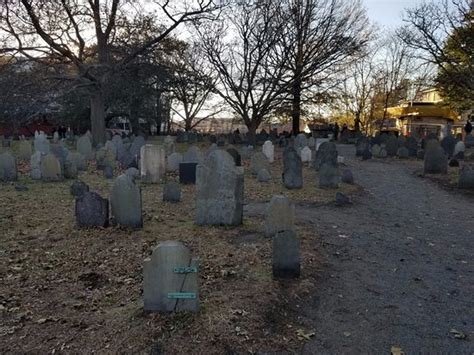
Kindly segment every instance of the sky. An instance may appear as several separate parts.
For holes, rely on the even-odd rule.
[[[369,18],[372,22],[376,22],[380,25],[389,29],[393,29],[398,27],[403,24],[402,17],[405,8],[410,8],[422,3],[422,0],[361,0],[367,10]],[[438,0],[428,0],[431,1],[440,1]]]

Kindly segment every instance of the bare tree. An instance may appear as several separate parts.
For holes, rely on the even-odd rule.
[[[370,37],[370,27],[364,11],[359,1],[327,0],[284,0],[284,6],[288,13],[288,25],[283,39],[284,45],[290,53],[288,67],[290,75],[287,77],[292,106],[293,133],[298,135],[299,129],[302,103],[313,95],[315,90],[320,92],[324,85],[333,85],[328,81],[341,71],[364,47]]]
[[[50,1],[28,0],[5,0],[0,13],[1,23],[0,32],[8,34],[8,44],[1,51],[22,55],[33,60],[40,60],[46,58],[70,65],[74,68],[65,79],[73,80],[87,88],[90,95],[90,115],[93,140],[96,144],[105,141],[105,112],[103,87],[110,75],[125,68],[138,58],[157,46],[174,30],[183,23],[207,17],[218,7],[213,0],[196,0],[192,2],[150,1],[98,0],[70,0]],[[126,18],[142,16],[147,13],[146,5],[162,12],[163,24],[159,33],[144,40],[125,55],[117,56],[114,52],[114,43],[118,29]]]
[[[222,15],[220,21],[212,23],[210,27],[202,28],[197,28],[201,41],[202,50],[214,69],[217,81],[216,86],[216,92],[243,121],[248,128],[251,142],[255,140],[256,130],[262,122],[281,102],[286,96],[287,87],[280,84],[286,73],[284,64],[288,57],[288,52],[279,45],[286,24],[282,17],[280,2],[268,0],[244,0],[236,3],[225,11]]]

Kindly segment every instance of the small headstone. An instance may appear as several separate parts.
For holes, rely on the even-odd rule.
[[[295,149],[289,146],[290,147],[285,148],[283,155],[283,172],[282,177],[284,186],[289,189],[298,189],[303,187],[302,162]]]
[[[396,136],[390,134],[385,144],[386,146],[387,155],[392,157],[395,156],[396,156],[399,146],[399,142]]]
[[[367,137],[363,136],[362,136],[358,138],[356,142],[356,156],[360,156],[361,157],[363,156],[365,151],[369,149],[369,141]]]
[[[443,149],[439,146],[428,147],[424,156],[424,174],[446,174],[448,166],[448,158]]]
[[[373,157],[378,158],[380,154],[382,147],[378,144],[374,144],[371,149],[371,150]]]
[[[140,156],[141,156],[140,163],[140,168],[141,180],[145,183],[158,183],[162,181],[166,173],[166,160],[165,151],[163,147],[158,145],[146,144],[141,147]]]
[[[265,219],[265,235],[268,237],[273,237],[277,232],[284,231],[294,231],[294,227],[295,209],[293,204],[289,200],[286,196],[280,195],[274,195],[271,200],[267,208]]]
[[[398,158],[403,159],[408,159],[409,157],[409,149],[404,146],[402,146],[398,149],[397,154]]]
[[[96,153],[96,162],[97,168],[98,170],[102,170],[107,166],[111,167],[112,168],[116,168],[117,164],[116,163],[114,151],[108,148],[104,147],[99,149],[98,149]]]
[[[362,155],[362,160],[367,160],[372,159],[372,154],[368,146],[367,146],[365,150],[362,152],[361,157]]]
[[[106,166],[103,171],[105,179],[112,179],[114,176],[114,169],[110,166]]]
[[[41,178],[41,164],[42,154],[40,151],[36,151],[31,157],[30,161],[30,165],[31,171],[30,175],[33,180],[40,180]]]
[[[350,204],[351,204],[351,202],[348,196],[347,196],[341,192],[336,192],[335,199],[336,206],[344,206]]]
[[[257,181],[265,183],[270,181],[271,180],[271,176],[269,172],[265,169],[262,169],[258,172],[257,177]]]
[[[50,153],[54,154],[59,161],[60,161],[62,167],[66,162],[66,160],[69,153],[69,151],[67,148],[60,144],[51,144],[50,147]]]
[[[44,181],[59,181],[63,178],[61,166],[60,162],[54,154],[50,153],[41,157],[40,167],[41,171],[41,179]]]
[[[0,181],[4,181],[5,182],[17,180],[17,167],[15,158],[11,153],[7,152],[0,154]]]
[[[302,148],[300,154],[301,160],[304,164],[305,163],[311,162],[312,158],[312,152],[309,146],[305,146],[307,147]]]
[[[203,163],[198,165],[196,171],[196,210],[195,223],[199,225],[238,225],[242,223],[243,211],[244,177],[242,167],[236,167],[232,158],[227,152],[219,150],[213,152],[205,159]]]
[[[274,278],[282,278],[286,279],[297,278],[300,276],[300,243],[296,236],[295,232],[291,230],[287,230],[285,231],[277,232],[272,241],[272,272]]]
[[[199,262],[197,258],[192,258],[189,249],[184,246],[181,242],[175,241],[166,241],[160,243],[153,251],[152,255],[144,261],[143,272],[143,282],[144,310],[151,312],[164,312],[187,311],[197,312],[199,309],[198,276]]]
[[[461,170],[460,170],[458,182],[458,187],[462,189],[467,189],[474,190],[474,168],[471,166],[466,165],[464,166],[463,166]]]
[[[296,137],[294,141],[294,146],[295,150],[300,150],[306,146],[308,146],[308,140],[305,134],[303,133],[299,133]]]
[[[130,168],[129,168],[125,171],[125,175],[127,175],[132,181],[136,181],[136,180],[140,179],[140,173],[138,169],[133,167]]]
[[[320,168],[319,171],[319,187],[322,188],[337,188],[339,185],[340,178],[338,166],[330,163],[323,163]]]
[[[451,167],[459,167],[460,165],[458,160],[454,158],[453,158],[451,159],[450,159],[448,164],[450,168]]]
[[[351,170],[347,169],[344,169],[342,172],[341,177],[341,181],[344,183],[350,184],[354,184],[354,178],[352,173]]]
[[[14,189],[15,187],[15,190],[20,192],[27,191],[28,191],[28,187],[26,185],[20,184],[15,184]]]
[[[274,160],[274,147],[271,141],[267,140],[263,145],[262,148],[262,152],[266,157],[271,164]]]
[[[265,155],[261,152],[256,152],[256,153],[252,155],[250,163],[250,170],[253,175],[257,175],[258,173],[261,169],[265,169],[270,172],[270,165],[269,161]]]
[[[316,145],[316,141],[315,138],[311,136],[312,137],[308,138],[308,146],[310,149],[314,149]]]
[[[130,147],[129,151],[134,161],[138,162],[141,158],[141,150],[142,148],[145,144],[145,139],[144,137],[139,135],[133,141]]]
[[[89,191],[89,189],[88,185],[83,182],[79,180],[77,180],[73,182],[70,187],[70,193],[75,197],[79,197],[83,195],[84,193]]]
[[[112,188],[110,199],[112,216],[114,223],[122,226],[134,228],[140,228],[143,226],[141,190],[133,181],[129,176],[122,174],[115,181]]]
[[[181,188],[179,184],[175,182],[169,182],[164,185],[163,190],[163,201],[170,202],[180,202],[181,198]]]
[[[416,138],[412,136],[410,136],[406,138],[405,142],[405,146],[408,150],[410,158],[411,157],[416,157],[417,155],[418,146],[418,142]]]
[[[195,184],[196,182],[196,171],[198,164],[196,163],[184,163],[184,162],[179,164],[179,182],[182,184]]]
[[[53,141],[54,143],[58,143],[59,141],[59,135],[57,131],[56,130],[53,134]]]
[[[103,198],[98,194],[94,192],[86,191],[80,196],[76,199],[75,208],[76,223],[78,227],[108,227],[109,211],[108,200]]]
[[[83,155],[86,160],[92,160],[94,157],[93,149],[92,144],[91,138],[86,134],[77,139],[76,146],[77,151]]]
[[[465,144],[466,148],[473,148],[474,146],[474,136],[471,134],[467,135],[466,134],[465,140]]]

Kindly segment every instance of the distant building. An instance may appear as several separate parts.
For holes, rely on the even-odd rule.
[[[443,136],[447,129],[451,129],[452,133],[462,133],[462,128],[464,124],[457,113],[444,105],[442,98],[436,89],[430,89],[422,92],[416,100],[402,102],[397,106],[387,108],[387,115],[388,117],[384,123],[382,130],[389,130],[398,132],[406,136],[414,135],[420,137],[424,137],[430,134],[435,134],[438,136]]]

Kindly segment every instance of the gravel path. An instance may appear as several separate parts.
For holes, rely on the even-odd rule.
[[[325,260],[317,293],[307,302],[303,313],[315,331],[315,336],[304,346],[303,353],[389,353],[392,346],[400,347],[405,353],[474,353],[474,200],[442,189],[436,185],[413,174],[413,165],[393,161],[389,162],[372,160],[364,162],[348,159],[347,163],[353,171],[356,181],[366,191],[355,198],[353,206],[340,208],[329,206],[314,208],[298,208],[300,221],[312,221],[321,238],[317,243]],[[468,339],[457,339],[451,329],[464,333]],[[346,158],[352,154],[348,151],[344,151]]]

